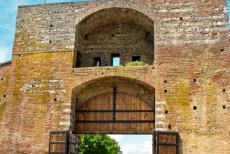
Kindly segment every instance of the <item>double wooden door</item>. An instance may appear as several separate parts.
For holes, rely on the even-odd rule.
[[[84,103],[80,104],[77,103],[76,112],[76,133],[89,133],[124,134],[152,134],[154,127],[154,113],[153,102],[147,102],[137,96],[130,95],[125,93],[118,92],[114,89],[113,93],[109,93],[100,95],[92,98]]]

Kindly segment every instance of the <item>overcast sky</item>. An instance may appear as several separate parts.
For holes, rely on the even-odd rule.
[[[15,29],[15,25],[16,19],[17,9],[18,5],[22,5],[40,4],[44,2],[44,0],[0,0],[0,63],[2,63],[11,60],[12,49],[13,45]],[[111,137],[115,138],[119,143],[123,152],[123,154],[150,154],[152,149],[151,150],[152,140],[152,136],[145,136],[119,135],[111,135]],[[81,0],[45,0],[49,3],[50,2],[72,2],[83,1]],[[230,0],[228,0],[228,5],[230,9]],[[229,12],[229,17],[230,15],[230,10]]]

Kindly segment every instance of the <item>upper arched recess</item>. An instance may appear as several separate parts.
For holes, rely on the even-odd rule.
[[[136,10],[127,8],[106,8],[93,13],[87,16],[81,21],[80,21],[76,27],[75,47],[74,62],[74,67],[79,67],[104,66],[109,66],[114,64],[115,59],[117,64],[120,60],[120,64],[123,65],[131,61],[135,61],[139,60],[144,62],[148,64],[152,64],[154,57],[154,23],[149,17],[142,13]]]

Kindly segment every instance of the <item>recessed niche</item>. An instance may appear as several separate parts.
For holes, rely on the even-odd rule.
[[[3,97],[6,98],[6,95],[4,93]]]
[[[3,78],[1,78],[1,81],[3,81]]]
[[[57,98],[54,98],[55,103],[57,100]]]
[[[170,129],[171,131],[171,127],[172,127],[170,123],[168,126],[169,131]]]
[[[168,110],[165,110],[165,114],[168,114]]]
[[[193,78],[193,82],[196,82],[198,80],[194,79]]]
[[[193,110],[197,110],[197,106],[193,106]]]
[[[50,43],[52,43],[51,39],[49,42]]]
[[[87,40],[89,36],[89,34],[85,34],[84,37],[85,40]]]
[[[167,93],[168,92],[166,88],[164,91],[164,93]]]
[[[183,20],[182,16],[181,18],[180,16],[180,20]]]
[[[131,9],[125,8],[109,8],[94,12],[85,18],[77,25],[75,31],[75,47],[74,62],[73,67],[94,67],[93,62],[94,57],[100,56],[102,61],[101,67],[105,67],[105,62],[109,67],[111,64],[111,56],[108,55],[112,53],[120,54],[120,65],[124,65],[132,61],[131,56],[140,56],[143,62],[152,66],[154,59],[154,22],[150,20],[141,13],[137,11]],[[117,51],[117,46],[119,44],[119,48]],[[126,43],[119,43],[124,41]],[[113,20],[110,18],[113,17]],[[104,53],[106,50],[106,54]],[[138,40],[139,42],[135,41]]]
[[[165,80],[164,79],[164,83],[167,83],[169,81]]]
[[[221,106],[224,108],[222,109],[226,109],[226,106],[225,105]]]
[[[51,27],[53,27],[52,23],[50,26]]]
[[[226,89],[221,90],[224,92],[226,92]]]
[[[219,50],[222,52],[225,50],[223,48]]]

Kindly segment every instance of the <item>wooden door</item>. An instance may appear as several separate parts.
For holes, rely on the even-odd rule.
[[[109,134],[107,133],[124,134],[152,134],[154,127],[154,109],[152,106],[152,102],[146,102],[138,97],[124,93],[116,92],[116,90],[112,93],[103,94],[90,99],[86,102],[81,104],[77,104],[76,117],[76,133],[104,133]]]
[[[153,136],[153,154],[179,154],[179,136],[177,132],[155,132]]]
[[[50,133],[49,150],[49,154],[68,154],[69,148],[69,132],[67,131],[51,131]]]

